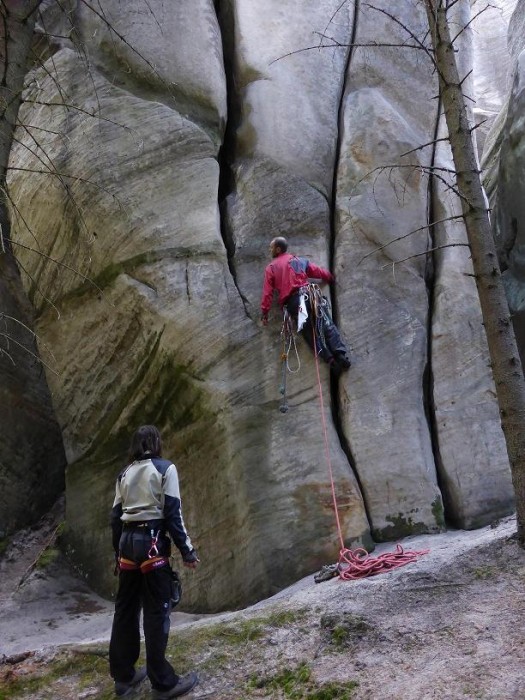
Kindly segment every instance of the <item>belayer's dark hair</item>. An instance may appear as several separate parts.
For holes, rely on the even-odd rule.
[[[130,461],[143,459],[146,457],[160,457],[162,452],[162,442],[160,434],[157,428],[151,425],[144,425],[137,429],[132,438],[129,453],[129,457]]]

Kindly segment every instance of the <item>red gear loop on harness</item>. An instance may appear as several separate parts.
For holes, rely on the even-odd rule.
[[[368,555],[368,552],[362,548],[357,548],[353,550],[347,549],[340,550],[338,574],[341,579],[346,581],[350,580],[354,580],[383,573],[415,561],[420,556],[428,553],[429,550],[415,551],[404,551],[402,546],[397,543],[395,552],[389,552],[373,557]]]
[[[140,565],[134,561],[126,559],[122,557],[119,558],[119,569],[123,571],[140,570],[143,574],[166,565],[169,564],[169,558],[164,556],[158,556],[146,560]]]

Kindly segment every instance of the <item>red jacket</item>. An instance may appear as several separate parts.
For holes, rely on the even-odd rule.
[[[307,284],[309,278],[320,279],[331,283],[335,277],[327,270],[311,263],[306,258],[299,258],[288,253],[282,253],[270,262],[265,270],[263,289],[261,301],[261,310],[263,315],[267,315],[272,303],[274,290],[278,291],[278,299],[280,306],[284,305],[292,293]]]

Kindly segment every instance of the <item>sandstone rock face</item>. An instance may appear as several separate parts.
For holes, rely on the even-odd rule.
[[[220,1],[186,0],[173,9],[160,2],[103,0],[101,13],[71,1],[67,17],[47,7],[56,36],[72,35],[49,49],[54,54],[30,76],[18,144],[13,151],[10,190],[24,217],[13,211],[16,240],[49,256],[44,259],[27,250],[19,256],[36,281],[24,280],[38,315],[38,333],[54,354],[56,374],[48,377],[67,455],[67,520],[70,552],[93,585],[107,592],[113,586],[107,522],[116,475],[122,468],[131,431],[144,422],[157,424],[165,437],[165,452],[179,467],[185,519],[202,557],[202,568],[184,583],[186,609],[213,610],[242,605],[269,594],[337,557],[339,542],[332,501],[331,469],[343,541],[349,546],[414,533],[440,530],[447,519],[465,528],[485,523],[511,508],[511,490],[475,292],[464,274],[470,267],[465,249],[451,248],[433,260],[432,247],[464,233],[456,225],[428,228],[429,221],[451,216],[457,205],[431,175],[433,163],[450,168],[450,153],[417,148],[432,141],[439,121],[435,76],[423,51],[376,44],[407,42],[405,26],[424,36],[425,18],[419,2],[408,0],[393,20],[386,0],[372,7],[330,0],[309,3],[247,0]],[[267,329],[258,324],[261,287],[269,240],[287,234],[293,251],[335,270],[334,311],[350,346],[354,367],[338,381],[319,368],[301,338],[287,360],[297,373],[287,375],[288,413],[279,413],[282,345],[277,307]],[[458,18],[469,17],[467,1],[458,4]]]
[[[472,11],[471,30],[468,43],[472,49],[473,68],[473,83],[472,96],[475,96],[475,105],[473,110],[476,122],[479,126],[475,133],[477,137],[479,151],[482,152],[486,137],[507,99],[512,81],[510,70],[512,59],[509,51],[508,34],[509,22],[518,0],[498,0],[484,6],[477,2],[472,2]],[[467,47],[463,46],[462,51]]]
[[[525,2],[519,0],[509,23],[508,43],[511,56],[511,67],[513,79],[507,106],[493,130],[493,150],[497,157],[493,157],[491,163],[493,167],[489,175],[489,185],[492,185],[495,214],[493,221],[495,239],[499,249],[500,261],[504,271],[503,278],[522,359],[525,360],[525,258],[524,253],[525,227],[524,189],[522,172],[525,153],[525,136],[522,117],[525,101],[524,83],[525,79],[525,38],[524,31]],[[487,161],[492,153],[486,156]]]
[[[393,48],[356,49],[349,62],[342,107],[342,126],[336,189],[335,251],[338,307],[342,327],[352,344],[356,365],[342,384],[341,397],[344,428],[364,491],[375,537],[386,539],[399,532],[435,530],[445,525],[426,412],[423,377],[427,363],[429,312],[426,273],[426,254],[412,258],[394,267],[391,260],[402,260],[430,249],[426,223],[428,180],[418,166],[431,164],[426,152],[402,158],[403,154],[431,140],[436,117],[427,107],[435,89],[430,66],[423,62],[411,85],[411,95],[408,101],[402,77],[414,60],[410,53]],[[356,43],[368,45],[389,32],[392,43],[401,43],[407,34],[386,15],[389,3],[380,3],[376,11],[362,11],[357,18]],[[408,3],[398,19],[420,32],[424,25],[424,12],[419,12],[416,3]],[[394,243],[395,239],[419,228],[420,232]]]
[[[517,62],[515,77],[508,108],[507,118],[502,133],[503,137],[500,156],[497,199],[496,222],[497,239],[504,242],[504,262],[508,267],[503,276],[510,308],[513,318],[523,360],[525,353],[525,220],[524,187],[522,173],[525,156],[525,132],[523,126],[523,110],[525,106],[525,52],[521,52]]]

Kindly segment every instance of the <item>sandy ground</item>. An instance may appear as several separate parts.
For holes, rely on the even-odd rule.
[[[174,628],[199,630],[213,620],[228,624],[279,609],[308,611],[300,622],[273,631],[256,646],[236,651],[228,662],[228,650],[219,650],[226,659],[215,671],[202,660],[201,684],[188,698],[212,698],[216,700],[244,700],[242,689],[250,676],[266,674],[307,661],[320,688],[328,682],[356,680],[358,687],[352,697],[358,700],[525,700],[525,553],[514,540],[515,520],[508,518],[493,526],[474,531],[450,531],[437,535],[412,537],[400,543],[408,550],[431,550],[415,563],[386,574],[354,582],[343,582],[336,578],[316,585],[311,575],[269,599],[246,610],[201,618],[180,613],[173,614]],[[28,556],[20,565],[20,543],[17,550],[8,552],[0,565],[0,665],[13,664],[22,653],[37,649],[41,656],[57,647],[89,642],[106,643],[110,635],[113,604],[95,595],[63,565],[28,571]],[[33,554],[53,530],[52,517],[47,527],[26,533],[23,539]],[[329,632],[335,621],[348,632],[343,645],[335,649]],[[278,692],[256,692],[249,697],[285,698]],[[374,554],[395,549],[391,543],[379,546]],[[60,698],[77,698],[73,692]],[[218,654],[218,647],[208,652]]]

